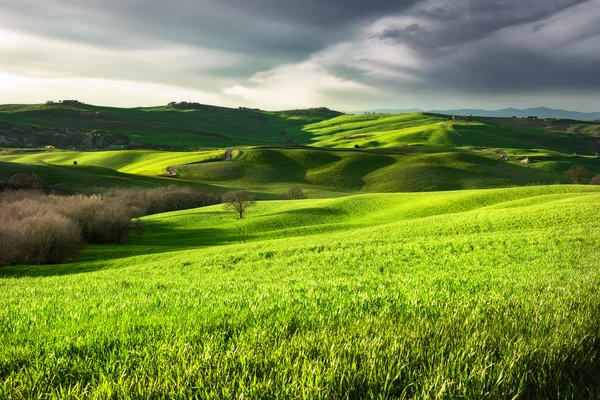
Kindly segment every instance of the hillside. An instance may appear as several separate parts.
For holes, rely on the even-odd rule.
[[[30,145],[50,144],[79,150],[74,151],[55,150],[41,151],[8,149],[0,153],[0,182],[17,172],[34,172],[40,175],[49,188],[87,190],[96,186],[157,186],[178,183],[214,190],[247,189],[261,198],[272,198],[292,185],[302,187],[312,197],[327,197],[350,193],[433,191],[517,186],[536,184],[566,183],[563,172],[574,165],[584,165],[594,175],[600,173],[600,161],[596,156],[600,147],[599,124],[566,120],[531,121],[518,119],[484,118],[451,121],[447,116],[427,113],[346,115],[324,108],[270,112],[248,109],[231,109],[191,103],[174,103],[163,107],[124,109],[75,104],[27,105],[0,106],[0,141]],[[88,151],[94,148],[134,148],[155,147],[162,150],[134,150]],[[224,161],[227,152],[238,156]]]
[[[600,204],[600,188],[573,185],[417,194],[372,194],[333,199],[258,203],[243,220],[217,206],[145,217],[148,234],[122,246],[88,246],[77,263],[57,266],[9,267],[0,269],[0,359],[3,365],[0,392],[9,397],[53,397],[286,398],[310,398],[432,398],[437,397],[510,398],[518,393],[525,398],[552,398],[558,393],[567,398],[597,397],[600,264],[597,257],[600,224],[592,218]]]
[[[523,149],[540,148],[568,154],[593,154],[597,151],[599,127],[596,123],[564,120],[534,121],[480,118],[472,122],[448,121],[448,116],[436,114],[414,113],[395,115],[346,115],[324,108],[270,112],[243,108],[234,109],[190,103],[174,103],[169,106],[128,109],[71,104],[29,105],[0,105],[0,146],[13,147],[41,147],[52,145],[62,149],[101,150],[109,147],[148,148],[220,148],[257,145],[284,146],[299,144],[323,147],[398,147],[416,145],[451,147],[475,146]]]
[[[503,187],[525,185],[533,182],[550,184],[564,179],[560,168],[548,172],[542,168],[532,168],[522,163],[499,160],[498,154],[469,151],[441,151],[433,153],[386,153],[357,150],[330,151],[298,148],[294,149],[257,149],[239,150],[233,160],[176,167],[177,174],[184,179],[226,186],[242,187],[252,191],[260,190],[281,191],[291,186],[299,186],[311,193],[321,188],[345,192],[403,192]],[[600,172],[596,165],[594,170]]]
[[[109,146],[117,146],[165,148],[218,148],[242,145],[282,145],[288,142],[307,142],[308,139],[301,129],[307,124],[340,115],[340,113],[325,109],[297,110],[274,112],[246,109],[232,109],[191,103],[188,107],[177,105],[157,107],[128,109],[87,105],[0,105],[0,146],[17,147],[42,147],[48,145],[70,149],[105,149]]]

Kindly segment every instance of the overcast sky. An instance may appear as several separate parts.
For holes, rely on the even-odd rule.
[[[35,103],[53,99],[74,98],[92,104],[125,106],[156,105],[185,100],[228,106],[244,106],[277,109],[325,106],[346,111],[382,108],[419,108],[423,109],[527,107],[546,106],[584,111],[600,111],[600,0],[177,0],[0,0],[0,103]]]

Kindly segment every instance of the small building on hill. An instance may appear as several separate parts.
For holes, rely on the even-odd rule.
[[[527,119],[530,120],[534,121],[538,121],[540,119],[536,116],[528,116]]]
[[[452,116],[451,120],[454,121],[465,121],[470,122],[472,120],[472,116]]]

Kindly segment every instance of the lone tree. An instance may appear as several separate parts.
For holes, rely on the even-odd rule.
[[[565,171],[565,176],[573,181],[573,183],[577,184],[581,184],[582,183],[584,179],[588,178],[591,174],[589,170],[583,166],[579,165],[572,167]]]
[[[280,194],[279,197],[280,200],[295,200],[306,199],[307,197],[302,190],[302,189],[295,187],[289,189],[285,192]]]
[[[239,215],[240,219],[242,219],[248,208],[256,204],[255,198],[245,191],[232,191],[223,195],[222,199],[224,203],[224,208],[227,210],[231,210],[236,211]]]

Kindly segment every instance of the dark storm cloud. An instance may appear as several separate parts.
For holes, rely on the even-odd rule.
[[[527,1],[517,0],[450,0],[446,1],[430,1],[422,2],[420,7],[416,7],[411,15],[418,19],[422,19],[424,23],[413,23],[405,27],[387,29],[377,35],[381,38],[410,44],[417,51],[423,53],[446,51],[452,46],[458,46],[485,38],[497,31],[510,27],[538,21],[542,21],[546,18],[563,10],[588,1],[589,0],[531,0]]]
[[[417,0],[376,0],[372,2],[335,0],[326,2],[315,0],[181,0],[176,2],[151,0],[140,1],[122,0],[83,1],[79,0],[24,0],[17,2],[10,0],[0,0],[0,22],[3,26],[60,38],[103,46],[140,48],[164,45],[172,42],[251,54],[256,58],[266,57],[274,63],[296,61],[339,39],[350,24],[390,13],[404,11]]]
[[[421,69],[413,72],[426,87],[449,88],[464,92],[500,92],[507,93],[585,91],[600,90],[600,23],[598,23],[600,4],[599,0],[534,0],[525,2],[518,0],[492,1],[463,0],[459,1],[432,1],[424,2],[414,9],[404,23],[393,25],[373,34],[371,38],[407,45],[425,61]],[[596,11],[595,24],[593,18],[585,18]]]
[[[476,46],[465,51],[458,57],[446,59],[444,63],[423,72],[423,77],[430,82],[438,82],[438,86],[449,88],[460,88],[466,91],[485,93],[530,93],[549,92],[562,93],[569,92],[573,93],[598,92],[600,88],[600,53],[596,52],[588,54],[576,60],[566,55],[562,56],[558,53],[508,47],[502,48],[498,46],[495,50],[484,52],[485,48]],[[489,40],[489,45],[493,47],[495,41]]]
[[[376,0],[372,1],[356,0],[305,0],[301,1],[295,0],[247,0],[243,1],[225,0],[223,2],[233,7],[240,8],[253,15],[270,19],[278,19],[307,26],[326,26],[332,30],[348,23],[376,17],[399,13],[418,3],[418,0]]]
[[[0,50],[0,59],[5,58],[5,69],[12,74],[27,64],[37,71],[66,69],[71,75],[152,81],[222,93],[225,88],[239,85],[255,91],[283,84],[290,70],[289,81],[296,80],[294,65],[311,64],[304,71],[320,71],[340,80],[357,83],[354,88],[371,87],[370,96],[374,93],[440,90],[473,94],[498,92],[518,95],[539,92],[576,94],[600,89],[600,0],[302,0],[51,0],[0,0],[0,28],[57,39],[110,52],[112,58],[93,63],[66,57],[64,63],[57,62],[62,56],[45,54],[36,48]],[[167,57],[136,64],[135,53],[174,48],[191,49],[189,58],[179,54],[175,61]],[[330,94],[333,102],[343,97],[337,89],[314,88],[317,92]],[[120,51],[133,53],[120,69],[118,62]],[[266,71],[259,80],[249,78],[261,71]],[[206,62],[208,58],[222,58],[223,62]],[[413,61],[402,63],[404,57]]]

